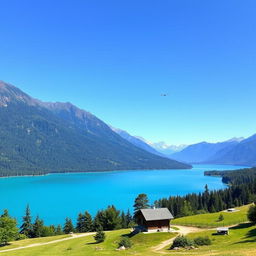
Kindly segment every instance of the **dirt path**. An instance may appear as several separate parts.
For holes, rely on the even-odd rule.
[[[177,225],[173,226],[179,228],[180,229],[176,231],[174,231],[178,233],[177,236],[174,237],[168,240],[164,241],[160,244],[152,248],[152,251],[160,253],[165,254],[165,252],[161,252],[162,249],[171,244],[178,235],[186,235],[190,233],[201,232],[199,231],[204,231],[205,229],[198,228],[194,227],[180,226],[175,226]]]
[[[51,244],[58,243],[60,242],[69,240],[77,238],[84,237],[92,235],[96,234],[94,233],[96,232],[92,232],[90,233],[74,234],[73,234],[69,237],[64,238],[51,241],[42,243],[37,243],[28,245],[15,248],[8,249],[4,250],[1,250],[0,253],[8,252],[13,251],[29,248],[34,247],[46,245]]]

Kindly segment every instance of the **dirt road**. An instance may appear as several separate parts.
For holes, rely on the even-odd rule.
[[[0,253],[8,252],[13,251],[29,248],[34,247],[45,245],[57,243],[64,241],[65,241],[77,238],[93,235],[96,233],[94,232],[90,232],[92,233],[73,234],[69,237],[64,238],[51,241],[42,243],[38,243],[32,244],[25,246],[9,249],[3,250],[0,251]]]
[[[180,226],[175,226],[177,225],[173,226],[178,228],[180,229],[176,231],[174,231],[178,233],[177,236],[174,237],[170,239],[165,241],[158,245],[152,248],[152,251],[161,253],[165,253],[160,251],[167,246],[171,245],[175,238],[179,235],[184,235],[184,236],[190,233],[201,232],[199,231],[203,231],[206,229],[202,229],[194,227]]]

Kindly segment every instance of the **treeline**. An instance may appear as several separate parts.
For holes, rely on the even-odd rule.
[[[202,213],[211,213],[221,211],[228,208],[236,207],[251,203],[256,201],[256,179],[254,178],[255,168],[250,168],[237,171],[216,172],[218,171],[207,172],[204,174],[211,174],[211,176],[222,176],[226,183],[233,184],[226,189],[220,190],[209,191],[207,184],[204,192],[198,194],[194,193],[183,196],[171,196],[168,198],[163,198],[155,202],[156,207],[167,207],[172,213],[176,217],[180,217],[192,215]]]
[[[217,176],[222,177],[222,182],[228,184],[238,185],[240,184],[249,183],[253,182],[256,178],[256,169],[255,167],[253,168],[248,168],[232,171],[206,171],[205,170],[204,175],[209,176]]]
[[[118,210],[113,206],[106,207],[107,209],[98,211],[94,219],[89,212],[79,213],[75,225],[70,218],[66,218],[64,226],[58,225],[53,225],[45,226],[43,220],[37,216],[33,222],[33,220],[29,206],[27,206],[24,217],[23,215],[22,225],[18,229],[16,219],[10,216],[6,209],[0,217],[0,245],[6,245],[9,241],[30,238],[53,236],[65,234],[69,234],[73,232],[79,233],[90,232],[105,230],[113,230],[131,227],[134,226],[133,218],[128,209],[127,213],[122,212]]]

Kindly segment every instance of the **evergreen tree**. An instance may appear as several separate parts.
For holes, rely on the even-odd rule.
[[[131,227],[133,224],[133,218],[131,214],[130,213],[129,209],[128,208],[126,215],[127,227]]]
[[[89,213],[89,212],[86,211],[84,214],[80,213],[77,220],[77,224],[76,228],[77,232],[83,233],[86,232],[92,232],[94,230],[92,217],[91,216]]]
[[[249,221],[254,222],[252,223],[256,223],[256,205],[254,204],[255,205],[251,205],[249,209],[247,214]]]
[[[10,217],[9,214],[8,210],[6,209],[4,209],[4,213],[0,216],[3,217]]]
[[[193,212],[190,202],[186,200],[184,200],[181,210],[180,216],[188,216],[193,215]]]
[[[33,229],[32,220],[30,209],[28,204],[26,208],[25,216],[23,216],[23,223],[20,228],[21,229],[20,233],[23,234],[28,237],[31,237]]]
[[[37,216],[35,221],[33,225],[32,235],[30,236],[34,237],[38,237],[47,236],[45,235],[44,234],[45,230],[44,228],[44,224],[43,220],[40,219],[39,216]]]
[[[83,214],[81,213],[79,213],[77,220],[76,231],[79,233],[87,232],[85,230],[85,218]]]
[[[134,206],[134,214],[136,214],[139,210],[149,208],[149,202],[148,198],[146,194],[139,194],[135,200],[134,204],[133,208]]]
[[[63,232],[66,234],[70,234],[68,233],[74,232],[74,227],[71,219],[70,218],[66,218],[65,221],[64,227],[63,228]]]
[[[86,211],[84,215],[85,223],[85,232],[90,232],[94,231],[94,227],[93,220],[89,212]]]
[[[106,222],[105,228],[103,225],[103,229],[106,230],[113,230],[120,229],[121,227],[121,222],[120,211],[119,211],[112,205],[113,206],[109,206],[105,211],[105,224]]]
[[[58,225],[55,229],[55,235],[62,235],[63,233],[61,225]]]
[[[99,243],[103,242],[104,241],[106,237],[104,231],[100,230],[99,229],[94,237],[96,242]]]
[[[123,228],[127,228],[128,226],[127,219],[125,214],[124,211],[122,211],[121,216],[121,227]]]

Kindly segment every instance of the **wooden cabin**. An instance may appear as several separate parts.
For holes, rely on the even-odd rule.
[[[166,232],[170,230],[170,221],[174,218],[170,211],[166,208],[156,208],[152,209],[142,209],[138,211],[135,218],[138,225],[137,229],[140,231],[145,232]]]

